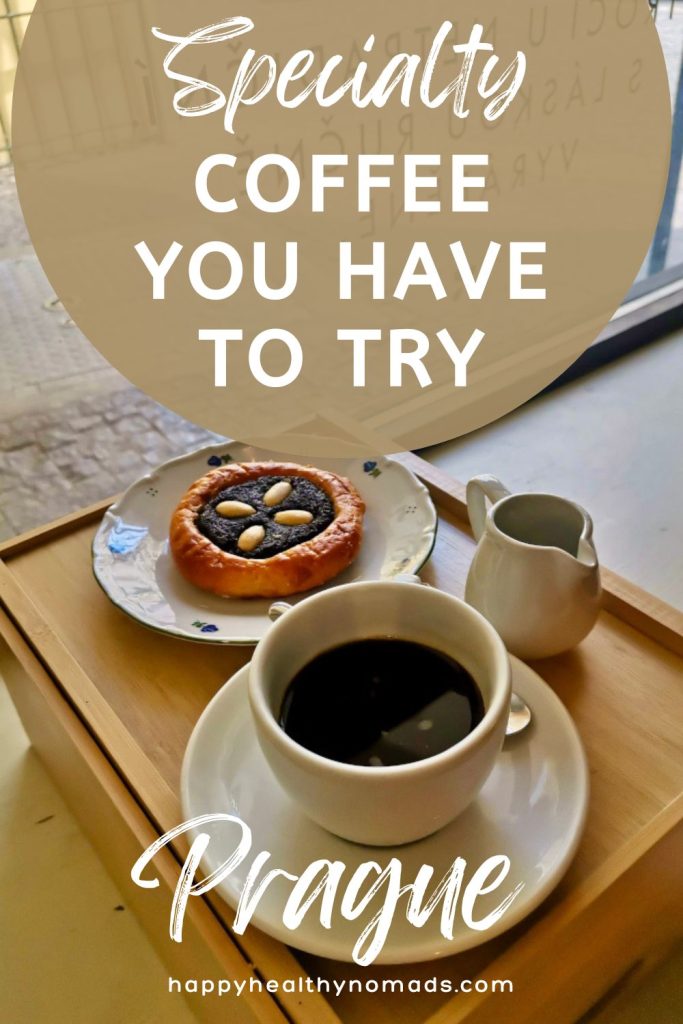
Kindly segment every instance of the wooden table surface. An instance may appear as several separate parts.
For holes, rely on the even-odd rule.
[[[263,975],[281,978],[305,968],[312,977],[337,978],[490,977],[515,978],[515,997],[505,1000],[505,1021],[573,1021],[636,964],[682,934],[683,886],[673,861],[683,852],[681,825],[683,807],[683,616],[607,573],[605,608],[596,629],[577,650],[533,666],[556,692],[573,717],[585,746],[590,767],[591,795],[586,830],[575,860],[553,896],[527,920],[501,937],[467,953],[433,964],[363,969],[289,951],[253,928],[239,938],[239,948]],[[101,509],[0,548],[0,597],[9,621],[5,631],[17,652],[21,642],[45,670],[97,742],[156,831],[166,831],[182,820],[178,792],[182,754],[200,713],[225,680],[250,657],[250,649],[196,645],[148,631],[113,607],[92,579],[89,549]],[[442,994],[367,996],[348,994],[331,1004],[316,995],[282,1001],[288,1016],[305,1022],[441,1022],[495,1020],[503,1005],[489,995],[450,998]],[[462,490],[410,457],[432,489],[441,517],[436,548],[422,578],[460,597],[474,544],[463,520]],[[213,895],[210,904],[228,929],[233,913]]]

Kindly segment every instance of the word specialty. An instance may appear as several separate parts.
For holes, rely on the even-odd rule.
[[[483,114],[486,120],[493,122],[499,119],[517,96],[525,77],[527,56],[520,50],[503,69],[500,56],[495,53],[493,44],[484,41],[484,27],[480,24],[473,25],[468,40],[448,44],[454,23],[445,20],[436,32],[426,56],[405,52],[394,54],[375,76],[370,73],[367,59],[358,61],[350,76],[344,77],[349,63],[349,55],[335,54],[325,61],[321,70],[312,74],[316,61],[314,49],[300,49],[280,66],[273,54],[258,54],[251,46],[246,50],[226,88],[181,70],[178,66],[184,54],[195,47],[227,43],[254,30],[254,23],[250,18],[237,16],[179,37],[154,26],[151,33],[159,40],[173,44],[166,54],[163,64],[165,75],[172,81],[182,83],[172,99],[175,112],[182,117],[206,116],[224,110],[224,130],[234,134],[236,118],[240,108],[254,106],[272,94],[283,109],[295,109],[311,99],[326,110],[348,97],[356,108],[385,107],[392,94],[397,93],[403,107],[409,108],[416,99],[427,108],[434,109],[450,103],[455,117],[465,120],[470,114],[468,103],[473,88],[485,103]],[[438,69],[444,65],[450,75],[452,55],[459,61],[458,74],[440,87],[435,80]],[[375,49],[375,35],[371,33],[362,46],[363,57],[369,57]]]
[[[258,917],[258,904],[271,888],[281,901],[281,921],[287,930],[296,931],[308,914],[317,912],[320,924],[327,929],[334,927],[335,920],[360,921],[360,932],[352,950],[353,961],[364,967],[374,962],[383,950],[399,905],[404,905],[405,918],[414,927],[423,928],[434,914],[439,916],[439,930],[445,939],[453,940],[458,910],[465,926],[480,933],[489,930],[504,916],[525,885],[521,882],[502,895],[498,904],[480,917],[478,900],[501,889],[510,871],[509,857],[494,854],[469,874],[466,859],[457,856],[439,881],[434,881],[435,867],[422,864],[413,880],[404,882],[402,861],[393,856],[384,867],[374,860],[361,863],[352,873],[342,860],[317,859],[298,874],[270,865],[271,853],[263,850],[254,857],[242,883],[233,927],[236,934],[244,934],[249,923]],[[172,941],[181,942],[188,899],[205,894],[225,882],[241,866],[252,850],[252,834],[248,825],[236,815],[217,813],[199,816],[180,825],[160,837],[143,852],[132,868],[131,878],[140,888],[158,888],[159,878],[142,878],[143,872],[160,850],[188,831],[197,833],[182,867],[172,901],[169,930]],[[232,835],[237,827],[238,835],[224,860],[203,879],[196,879],[200,862],[215,839],[218,826]],[[202,828],[213,828],[213,837]],[[225,835],[219,843],[225,849]]]

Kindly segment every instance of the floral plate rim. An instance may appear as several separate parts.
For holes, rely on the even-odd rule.
[[[98,545],[104,538],[112,521],[131,492],[145,484],[150,488],[161,472],[172,466],[206,455],[208,467],[215,468],[235,460],[226,459],[226,447],[236,444],[245,445],[235,439],[228,438],[210,445],[205,445],[167,460],[132,482],[114,502],[105,511],[91,544],[91,567],[96,583],[111,603],[125,615],[152,632],[197,644],[225,646],[254,647],[261,639],[250,636],[217,636],[218,628],[191,634],[185,628],[173,626],[162,627],[136,613],[112,596],[100,574]],[[391,456],[375,456],[362,462],[364,472],[369,476],[381,475],[382,467],[388,464],[404,472],[426,499],[426,505],[432,514],[432,524],[423,531],[428,540],[423,554],[419,553],[414,562],[401,568],[401,573],[416,574],[427,564],[435,547],[439,522],[438,514],[427,487],[412,471]],[[352,459],[338,461],[362,461]],[[212,626],[210,622],[202,626]]]

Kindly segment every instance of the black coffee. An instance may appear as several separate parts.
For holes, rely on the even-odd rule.
[[[446,750],[466,737],[484,716],[483,698],[473,678],[457,661],[433,649],[411,641],[383,638],[351,642],[319,654],[294,677],[285,693],[280,714],[280,725],[291,738],[314,753],[337,761],[366,766],[398,765],[423,760]]]

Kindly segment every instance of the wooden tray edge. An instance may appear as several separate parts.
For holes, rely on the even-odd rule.
[[[679,610],[608,569],[601,566],[604,610],[630,625],[660,645],[678,655],[683,656],[683,612]],[[419,457],[410,452],[394,457],[414,473],[427,487],[437,507],[445,508],[460,521],[469,526],[465,486],[451,478]]]
[[[652,836],[663,815],[670,815],[683,816],[683,798],[673,802],[648,823],[616,854],[585,879],[580,890],[569,894],[532,929],[536,936],[536,928],[552,928],[548,935],[556,934],[559,923],[551,927],[551,922],[563,921],[580,899],[580,892],[590,886],[594,892],[606,892],[620,881],[623,874],[637,866],[660,841]],[[617,604],[614,613],[662,645],[678,653],[683,653],[683,615],[608,571],[606,577],[612,589],[609,596]],[[47,673],[53,686],[61,693],[59,686],[44,665],[40,652],[45,642],[61,648],[60,657],[71,657],[38,614],[28,594],[24,592],[7,566],[0,566],[0,581],[4,578],[12,597],[19,597],[31,623],[30,632],[15,623],[11,625],[18,645]],[[0,560],[6,559],[95,521],[111,503],[107,500],[0,545]],[[408,454],[399,459],[426,483],[437,504],[461,521],[467,521],[464,488],[416,456]],[[268,975],[282,974],[292,962],[292,954],[285,948],[272,951],[270,956],[259,956],[257,962]],[[497,968],[518,948],[527,949],[526,935],[495,963]],[[324,1020],[330,1024],[340,1020],[326,1002]],[[661,639],[672,639],[671,633],[680,645],[672,646]],[[464,1018],[458,1015],[448,1017],[449,1023]],[[442,1024],[438,1014],[430,1024]],[[624,606],[632,620],[619,612]],[[82,719],[83,709],[76,708],[78,719]],[[137,801],[144,814],[144,802]],[[230,928],[223,919],[223,927]]]
[[[505,1024],[544,1024],[551,1019],[556,1024],[592,1019],[592,1008],[603,1005],[624,979],[640,973],[649,960],[654,965],[683,935],[683,879],[679,867],[683,851],[683,792],[578,886],[510,946],[503,954],[488,964],[480,979],[513,979],[517,997]],[[496,1024],[500,1019],[500,1005],[490,987],[488,992],[471,996],[465,1008],[455,998],[426,1020],[423,1024]],[[550,980],[539,967],[549,959],[561,965]]]
[[[603,608],[675,654],[683,656],[683,612],[606,568],[602,567]],[[0,543],[0,561],[4,561],[80,527],[96,522],[117,499],[116,495]],[[391,456],[414,473],[427,487],[437,507],[442,507],[462,523],[468,524],[465,486],[413,453],[407,452]]]
[[[25,636],[21,627],[0,606],[0,645],[4,642],[19,667],[43,701],[49,701],[72,736],[76,736],[83,759],[95,766],[98,777],[105,778],[110,799],[120,801],[123,794],[129,816],[135,825],[134,833],[140,844],[140,852],[160,836],[160,827],[93,734],[78,708],[68,698]],[[208,950],[222,965],[233,970],[231,977],[237,976],[237,957],[249,970],[266,980],[290,978],[307,973],[287,947],[258,931],[256,935],[236,937],[219,906],[211,893],[189,903],[188,915],[198,919],[199,930],[205,935]],[[317,1024],[344,1024],[320,993],[290,994],[280,991],[277,996],[268,993],[267,1001],[280,1010],[286,1020],[294,1022],[311,1022],[306,1012],[315,1009]],[[170,890],[174,888],[183,859],[173,845],[166,848],[154,859],[159,875]],[[139,915],[144,921],[146,892],[127,886],[128,900],[140,907]],[[99,853],[101,847],[83,819],[84,809],[74,806],[73,811]],[[15,685],[10,693],[18,710],[26,704],[27,694],[18,693]],[[34,732],[23,713],[22,720],[33,742]],[[264,1022],[274,1020],[269,1007],[262,1012]],[[259,997],[247,998],[253,1009],[259,1007]],[[47,767],[54,776],[58,775],[48,757]],[[221,934],[227,946],[221,951]],[[105,848],[101,858],[108,864]],[[35,745],[43,757],[39,740]],[[170,913],[170,892],[166,911]],[[195,1013],[199,1011],[200,1005],[193,1007]]]

